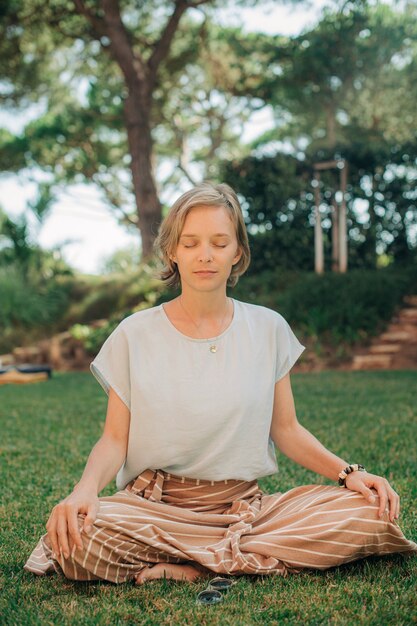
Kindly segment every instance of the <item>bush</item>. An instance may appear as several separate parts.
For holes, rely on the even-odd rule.
[[[57,318],[62,317],[66,310],[69,298],[66,286],[52,280],[34,283],[24,276],[17,266],[10,265],[6,267],[0,267],[0,326],[3,330],[0,342],[0,351],[7,351],[16,346],[15,337],[20,336],[26,332],[38,328],[48,328]]]
[[[289,272],[278,268],[275,272],[269,271],[247,279],[243,276],[234,293],[238,298],[271,307],[279,312],[296,328],[307,336],[320,336],[334,345],[343,340],[350,344],[381,333],[401,305],[405,295],[411,293],[417,294],[417,264],[408,266],[392,266],[376,270],[350,270],[346,274],[328,273],[320,275],[310,272]]]

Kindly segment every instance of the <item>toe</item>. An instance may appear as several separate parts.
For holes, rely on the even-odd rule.
[[[149,568],[148,567],[144,567],[140,572],[135,575],[135,580],[136,584],[142,584],[147,580],[147,576],[146,575]]]

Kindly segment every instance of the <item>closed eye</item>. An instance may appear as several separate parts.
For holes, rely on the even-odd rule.
[[[191,248],[195,247],[196,244],[183,244],[184,248]],[[212,244],[216,247],[223,248],[227,247],[227,244]]]

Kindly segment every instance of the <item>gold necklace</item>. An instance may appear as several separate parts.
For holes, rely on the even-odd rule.
[[[186,314],[192,322],[196,327],[200,333],[200,329],[201,325],[202,324],[198,325],[196,323],[188,312],[187,312],[182,303],[182,298],[180,295],[179,302],[181,307]],[[214,343],[210,343],[209,349],[211,353],[216,353],[217,351],[217,345]],[[222,329],[223,325],[228,313],[228,309],[227,307],[226,313],[223,318],[221,322],[220,329]],[[215,337],[215,341],[220,336],[221,332]],[[206,340],[207,344],[210,340]],[[229,302],[229,299],[227,299],[227,302]]]

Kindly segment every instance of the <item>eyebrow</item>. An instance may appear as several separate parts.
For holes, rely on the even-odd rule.
[[[217,233],[212,236],[214,237],[225,237],[230,238],[230,235],[226,233]],[[198,236],[199,235],[191,234],[182,234],[181,237],[190,237],[197,238]]]

